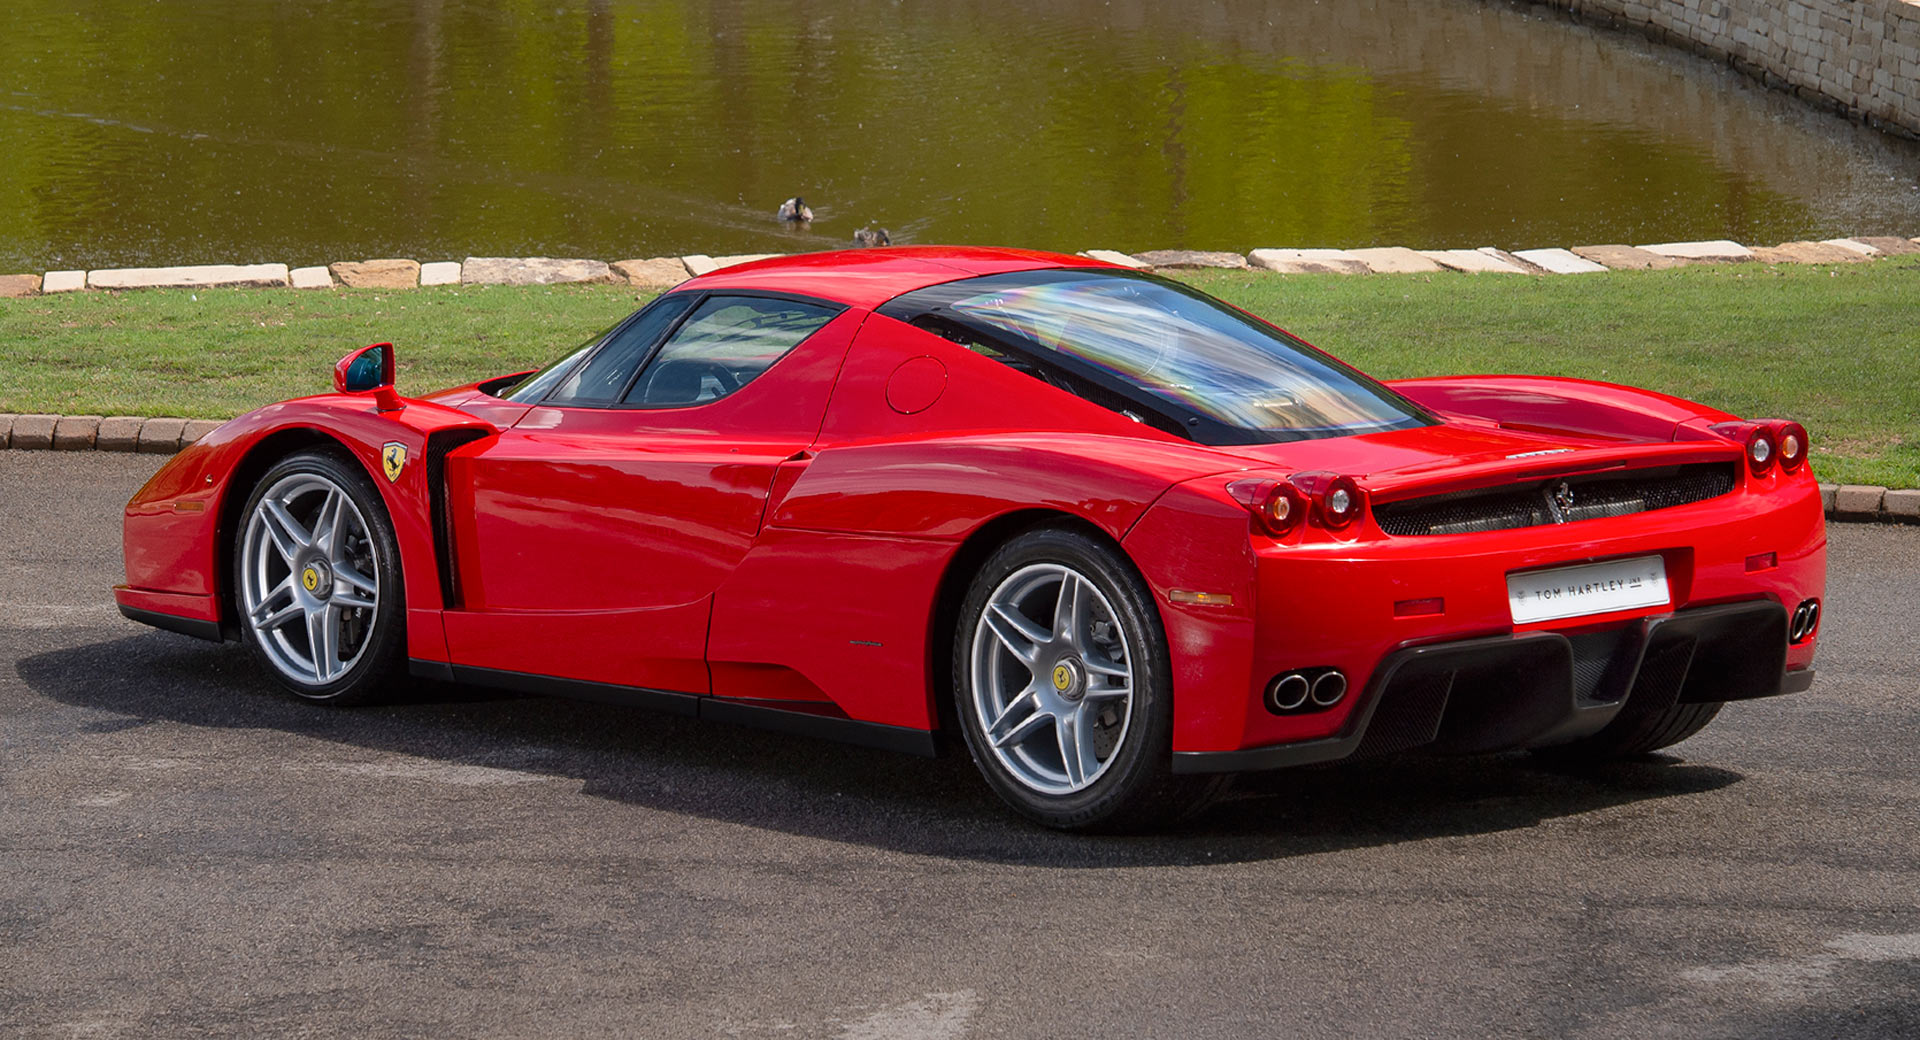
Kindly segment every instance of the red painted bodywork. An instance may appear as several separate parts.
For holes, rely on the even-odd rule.
[[[226,538],[263,461],[305,443],[333,442],[362,463],[384,499],[400,543],[411,656],[418,660],[748,701],[890,726],[933,729],[951,651],[939,604],[966,587],[957,561],[1030,520],[1071,520],[1120,545],[1155,593],[1173,652],[1175,751],[1229,751],[1324,737],[1341,729],[1349,705],[1308,716],[1268,714],[1259,695],[1274,674],[1301,667],[1338,666],[1360,683],[1398,647],[1513,632],[1503,578],[1511,570],[1655,553],[1666,558],[1674,606],[1539,626],[1569,632],[1681,607],[1766,598],[1791,607],[1823,593],[1825,533],[1812,470],[1742,477],[1733,494],[1649,513],[1493,533],[1388,537],[1369,514],[1337,533],[1305,524],[1277,540],[1255,530],[1230,481],[1315,471],[1351,475],[1374,502],[1617,467],[1741,458],[1741,448],[1707,428],[1732,416],[1676,398],[1609,384],[1543,377],[1489,376],[1400,381],[1392,386],[1445,421],[1425,428],[1278,444],[1207,448],[1140,424],[872,310],[900,293],[979,274],[1057,266],[1105,266],[1078,258],[1004,250],[923,248],[807,255],[727,268],[675,290],[776,290],[836,301],[848,309],[739,392],[702,406],[662,409],[529,408],[466,386],[382,412],[368,394],[328,394],[269,406],[226,424],[173,459],[128,503],[123,606],[232,625]],[[431,527],[426,465],[410,462],[392,483],[381,474],[381,445],[397,440],[425,461],[427,437],[446,430],[472,436],[444,461],[456,601],[445,602]],[[1173,589],[1231,595],[1230,605],[1173,603]],[[1395,602],[1437,598],[1443,610],[1396,618]],[[1809,667],[1816,642],[1790,647],[1788,668]],[[1778,566],[1749,573],[1747,558],[1774,552]]]

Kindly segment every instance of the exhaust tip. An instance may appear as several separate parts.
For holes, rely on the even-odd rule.
[[[1307,703],[1310,695],[1310,683],[1300,672],[1290,672],[1277,677],[1270,683],[1266,695],[1267,708],[1272,712],[1279,713],[1296,711]]]
[[[1348,688],[1348,684],[1344,674],[1337,670],[1329,670],[1315,679],[1311,687],[1311,698],[1316,705],[1322,707],[1330,707],[1338,703],[1344,696]]]
[[[1801,602],[1792,615],[1789,633],[1791,643],[1798,644],[1809,638],[1817,628],[1820,610],[1820,602],[1816,598]]]

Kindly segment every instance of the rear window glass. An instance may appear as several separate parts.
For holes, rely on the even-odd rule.
[[[1206,443],[1226,443],[1334,436],[1428,424],[1432,420],[1415,405],[1378,382],[1274,328],[1196,290],[1152,276],[1096,270],[1050,269],[962,280],[909,294],[883,306],[883,314],[921,324],[953,323],[975,331],[1009,352],[1112,389],[1169,417],[1168,426]]]

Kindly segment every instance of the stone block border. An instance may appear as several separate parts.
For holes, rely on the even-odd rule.
[[[159,417],[29,414],[0,413],[0,449],[77,451],[90,450],[154,454],[173,454],[198,440],[220,425],[220,421]],[[1824,510],[1829,519],[1848,521],[1888,521],[1920,524],[1920,489],[1906,490],[1875,486],[1820,484]]]
[[[1920,237],[1870,235],[1752,247],[1726,240],[1629,245],[1601,244],[1509,250],[1492,246],[1469,249],[1416,249],[1404,246],[1352,248],[1256,248],[1247,253],[1178,249],[1128,253],[1090,248],[1079,255],[1136,269],[1204,269],[1253,270],[1282,274],[1432,274],[1444,272],[1554,276],[1665,268],[1697,264],[1758,263],[1762,265],[1859,263],[1882,257],[1920,253]],[[125,291],[150,288],[292,288],[304,290],[371,289],[394,291],[449,285],[537,285],[611,283],[662,291],[694,276],[783,254],[693,255],[616,260],[534,257],[469,257],[459,261],[422,262],[404,258],[367,259],[291,268],[285,264],[235,264],[70,271],[0,275],[0,299],[79,291]]]
[[[192,420],[162,417],[31,414],[0,413],[0,448],[34,450],[82,451],[91,450],[172,455],[222,424],[215,420]]]

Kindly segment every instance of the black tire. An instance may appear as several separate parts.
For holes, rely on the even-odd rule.
[[[263,669],[288,691],[307,701],[343,706],[372,703],[385,698],[406,672],[404,596],[397,541],[381,496],[363,469],[344,454],[328,450],[311,450],[292,455],[275,464],[257,481],[238,517],[229,546],[236,618],[242,639]],[[294,483],[314,486],[305,496],[319,494],[320,481],[337,489],[350,501],[360,524],[349,523],[342,554],[358,580],[369,566],[378,573],[365,579],[378,587],[371,609],[340,606],[343,598],[362,594],[341,573],[330,572],[320,595],[307,598],[339,612],[333,633],[337,648],[328,669],[344,662],[345,650],[352,650],[351,660],[338,674],[321,681],[318,671],[304,679],[289,670],[298,662],[298,643],[280,626],[281,640],[269,647],[275,628],[264,633],[251,622],[248,601],[256,588],[275,583],[271,576],[250,583],[248,551],[267,533],[252,534],[255,519],[270,491]],[[286,560],[287,583],[305,570]],[[315,662],[326,658],[309,642],[306,656]],[[319,522],[307,534],[326,529]],[[283,557],[278,549],[263,550]],[[291,619],[284,627],[302,623]]]
[[[1212,777],[1175,777],[1171,772],[1172,684],[1166,636],[1148,587],[1124,555],[1101,541],[1070,529],[1050,527],[1028,531],[1000,547],[975,575],[958,615],[952,656],[956,716],[975,765],[994,792],[1022,815],[1050,827],[1069,830],[1137,830],[1161,826],[1201,807],[1218,785]],[[1046,657],[1025,664],[981,625],[989,602],[1009,579],[1055,567],[1091,585],[1101,596],[1089,608],[1111,618],[1092,622],[1094,631],[1103,631],[1123,648],[1128,668],[1126,714],[1111,748],[1079,790],[1050,793],[1023,776],[1013,752],[996,751],[986,733],[992,721],[974,682],[978,654],[1001,655],[986,670],[1013,664],[1012,672],[1028,671],[1031,688],[1039,691],[1043,673],[1082,662],[1080,656]],[[1112,681],[1088,671],[1080,697],[1089,708],[1098,696],[1114,696]],[[1066,765],[1065,735],[1058,751],[1064,775],[1071,783],[1074,770]],[[992,675],[983,680],[989,704],[996,704]],[[1026,739],[1044,742],[1045,723]],[[1091,726],[1106,726],[1104,707]],[[1061,698],[1071,697],[1073,689],[1054,691]],[[981,651],[976,639],[990,640]]]

